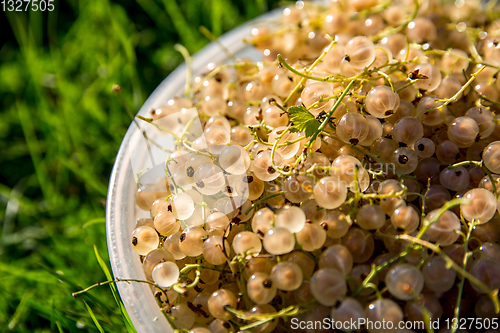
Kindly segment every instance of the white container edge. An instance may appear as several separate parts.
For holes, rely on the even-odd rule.
[[[106,217],[107,240],[109,256],[114,277],[125,279],[145,279],[139,257],[132,249],[130,242],[130,236],[135,225],[135,194],[136,190],[128,146],[131,138],[138,130],[133,122],[126,133],[116,158],[110,178],[107,198]],[[153,296],[149,285],[142,283],[129,283],[122,282],[117,284],[118,291],[130,318],[137,332],[174,332],[160,310]],[[250,45],[243,43],[243,38],[250,35],[251,28],[261,23],[270,22],[279,18],[282,9],[277,9],[260,16],[234,29],[220,37],[219,40],[229,51],[237,56],[249,57],[258,60],[259,55]],[[184,63],[178,67],[166,78],[160,84],[148,98],[137,114],[147,116],[151,108],[163,106],[170,98],[181,95],[185,86],[186,74],[186,64]],[[192,63],[193,75],[198,75],[206,70],[206,65],[211,62],[218,64],[226,62],[227,57],[218,45],[212,42],[194,55]]]

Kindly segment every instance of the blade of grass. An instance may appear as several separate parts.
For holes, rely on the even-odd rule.
[[[53,316],[52,312],[49,307],[38,299],[35,299],[35,297],[30,297],[32,298],[26,298],[26,302],[28,307],[29,307],[29,317],[34,317],[38,316],[35,314],[39,314],[41,318],[42,317],[50,321]],[[74,320],[75,325],[76,324],[76,320]],[[5,293],[8,294],[8,291]],[[75,332],[77,331],[73,331],[71,332]]]
[[[244,22],[249,19],[240,13],[240,12],[233,2],[229,0],[221,0],[217,2],[220,9],[221,7],[220,19],[221,35],[224,31],[228,27],[236,26],[242,22]],[[251,6],[255,7],[255,4],[253,2],[249,2]],[[259,14],[255,11],[255,15],[251,15],[248,17],[253,17]]]
[[[128,60],[128,65],[130,72],[130,79],[133,89],[134,107],[139,108],[142,103],[141,88],[138,75],[136,66],[137,60],[135,52],[135,47],[132,43],[127,32],[127,26],[121,26],[113,12],[112,8],[112,4],[109,3],[109,1],[105,1],[107,11],[112,24],[113,29],[122,45],[126,53]],[[113,9],[116,10],[119,8],[125,10],[121,7],[117,7],[113,4]],[[126,22],[130,24],[131,26],[131,22]]]
[[[191,52],[198,49],[204,43],[200,41],[201,37],[193,26],[187,22],[179,6],[175,0],[163,0],[164,7],[172,22],[179,34],[181,38],[183,44],[188,47]]]
[[[39,143],[35,133],[35,129],[27,107],[24,103],[18,102],[17,107],[20,122],[24,135],[37,177],[40,186],[46,201],[49,202],[54,202],[50,199],[54,194],[52,184],[44,163],[41,157]]]
[[[37,98],[37,106],[39,109],[37,113],[37,118],[52,122],[57,121],[57,117],[48,112],[50,99],[47,99],[40,84],[37,84],[40,80],[42,76],[41,69],[41,65],[39,62],[40,56],[35,44],[30,36],[32,36],[29,31],[29,22],[26,22],[25,17],[21,15],[7,16],[11,27],[20,49],[25,66],[34,84],[31,86],[34,88]],[[35,172],[39,180],[42,192],[46,201],[56,206],[59,201],[60,197],[54,188],[53,184],[48,176],[47,168],[45,163],[41,163],[41,152],[38,141],[34,135],[34,126],[31,119],[30,109],[21,110],[17,107],[18,112],[20,119],[24,114],[28,115],[28,119],[21,119],[21,123],[28,145],[29,151],[35,165]],[[50,129],[44,132],[54,135],[58,135],[59,131],[51,131],[50,126],[44,127],[42,125],[42,130]],[[20,104],[19,99],[15,104]],[[22,122],[27,120],[26,125]],[[22,106],[27,106],[23,102]]]
[[[7,295],[4,293],[0,293],[0,322],[3,323],[9,322],[8,321],[8,311],[10,310],[9,307]]]
[[[50,53],[56,79],[56,87],[59,97],[58,104],[58,108],[62,113],[62,117],[63,123],[58,123],[59,130],[55,132],[66,133],[70,139],[71,149],[77,154],[72,154],[73,159],[61,159],[63,166],[62,170],[66,171],[71,170],[78,176],[85,180],[85,184],[95,189],[101,195],[105,195],[106,191],[106,186],[100,182],[95,175],[94,164],[84,162],[91,160],[90,153],[85,146],[85,135],[87,134],[84,127],[80,126],[81,120],[75,116],[74,109],[74,102],[77,91],[67,88],[69,87],[73,88],[71,84],[72,80],[65,75],[64,66],[56,65],[63,63],[64,57],[59,49],[56,45],[50,44]],[[92,108],[87,108],[97,121],[97,123],[101,123],[106,122],[105,113],[97,107]],[[60,139],[61,145],[64,143],[64,139]],[[78,162],[73,161],[75,156]],[[57,173],[58,176],[64,174],[62,173]]]
[[[256,0],[257,8],[258,6],[258,11],[262,12],[267,12],[268,10],[268,5],[267,1],[263,0]]]
[[[85,305],[85,306],[98,330],[101,333],[105,333],[101,325],[95,316],[94,313],[90,307],[84,299],[83,302]]]
[[[137,0],[137,2],[144,10],[148,15],[154,21],[157,26],[158,27],[164,30],[168,30],[172,28],[168,25],[168,20],[166,16],[164,11],[153,1],[143,0]]]
[[[221,35],[222,31],[222,19],[221,21],[223,10],[222,6],[222,2],[218,1],[213,1],[211,2],[212,6],[211,25],[213,34],[217,37]]]
[[[81,288],[81,286],[73,282],[62,275],[56,272],[40,263],[36,262],[39,266],[50,274],[54,276],[59,280],[69,285],[71,289],[75,290]],[[84,296],[86,297],[94,303],[105,309],[119,318],[122,319],[114,310],[91,294],[89,293],[88,293]]]
[[[30,316],[36,317],[37,315],[49,321],[53,318],[51,311],[49,307],[38,300],[32,298],[28,300],[30,310]],[[80,331],[75,330],[77,321],[83,316],[79,313],[78,316],[73,316],[73,319],[69,316],[66,317],[74,323],[72,325],[66,323],[65,326],[71,333],[76,333]]]
[[[6,263],[0,262],[0,272],[4,273],[16,278],[22,279],[28,281],[47,284],[53,284],[54,282],[53,280],[45,276],[41,272],[25,269],[20,267],[16,267],[16,265],[10,265]]]
[[[58,332],[61,333],[65,333],[58,320],[56,320],[55,322],[57,329],[58,327]]]
[[[109,285],[116,302],[120,309],[122,313],[124,322],[126,326],[128,332],[137,333],[133,325],[121,299],[118,293],[116,285],[114,283],[110,283]],[[114,279],[109,269],[101,256],[98,251],[97,247],[94,244],[94,251],[98,262],[101,268],[109,281],[115,280]]]
[[[29,311],[28,299],[32,296],[32,292],[28,289],[23,295],[20,302],[13,315],[8,325],[9,330],[13,330],[17,325],[20,321],[23,316]]]
[[[74,326],[69,324],[64,316],[55,308],[54,301],[52,303],[52,315],[51,322],[54,322],[59,332],[64,332],[63,325],[67,328],[71,333],[75,333],[76,331],[76,327]],[[61,322],[64,324],[62,325],[61,326]]]
[[[63,164],[70,170],[85,181],[86,184],[96,190],[100,195],[105,196],[107,195],[107,186],[99,182],[95,177],[95,176],[88,172],[88,168],[84,164],[80,167],[76,165],[73,161],[66,159],[61,159],[61,163]]]
[[[82,229],[86,229],[86,228],[95,224],[104,223],[106,222],[106,219],[102,217],[101,218],[97,218],[87,221],[84,225],[83,223]]]

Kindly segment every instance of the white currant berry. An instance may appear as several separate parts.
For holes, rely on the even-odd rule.
[[[152,272],[152,278],[155,283],[161,287],[169,287],[175,283],[176,283],[179,277],[179,269],[175,263],[170,261],[162,262],[155,266]]]
[[[153,228],[146,226],[140,226],[133,231],[131,238],[132,245],[135,252],[141,255],[146,255],[151,251],[157,248],[159,243],[159,237],[157,232]]]
[[[369,91],[366,97],[365,104],[368,111],[372,116],[379,118],[385,118],[389,117],[395,113],[398,108],[400,103],[400,99],[398,94],[393,91],[390,87],[386,86],[377,86]]]
[[[269,253],[275,255],[280,255],[288,253],[292,251],[295,245],[295,239],[292,233],[288,229],[282,228],[275,228],[268,231],[265,235],[263,241],[263,245],[265,250]]]
[[[361,36],[357,36],[350,40],[345,47],[345,52],[346,54],[344,58],[351,66],[357,69],[361,69],[367,67],[374,61],[376,54],[375,46],[371,40],[367,37]]]

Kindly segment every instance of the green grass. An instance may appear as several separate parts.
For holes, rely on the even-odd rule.
[[[177,43],[183,43],[192,54],[209,42],[198,29],[202,24],[218,35],[276,6],[276,1],[200,0],[126,0],[120,1],[98,0],[56,1],[56,11],[49,13],[7,13],[0,21],[0,28],[8,41],[0,47],[0,314],[0,332],[27,332],[124,332],[131,330],[109,287],[103,286],[75,299],[70,294],[107,278],[96,258],[93,246],[107,260],[104,211],[109,175],[121,141],[131,121],[117,97],[110,92],[113,84],[121,84],[126,102],[135,112],[164,77],[182,62],[182,56],[172,48]]]

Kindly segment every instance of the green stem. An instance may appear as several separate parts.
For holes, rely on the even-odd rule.
[[[325,48],[321,55],[304,71],[304,74],[309,74],[314,68],[324,57],[332,48],[336,43],[335,39],[334,41],[331,42],[327,48]],[[305,77],[302,77],[302,78],[285,100],[283,105],[287,105],[288,102],[292,97],[300,88],[305,82]]]
[[[378,13],[384,10],[390,5],[393,3],[393,0],[390,0],[367,9],[365,9],[352,15],[350,19],[353,21],[367,17],[372,14]]]
[[[132,282],[145,283],[154,286],[158,289],[162,291],[165,295],[167,294],[166,290],[161,287],[158,285],[152,282],[144,280],[132,279],[125,279],[115,278],[114,280],[110,280],[102,282],[97,282],[97,283],[77,292],[71,293],[74,298],[79,295],[89,291],[100,286],[120,282],[125,282],[129,283]]]
[[[371,283],[371,280],[383,269],[387,267],[402,258],[403,258],[414,250],[412,247],[408,247],[407,249],[388,261],[378,266],[374,264],[372,264],[372,268],[370,272],[359,287],[353,292],[352,297],[356,297],[362,290],[366,288],[369,283]]]
[[[258,326],[277,318],[285,318],[299,314],[310,310],[312,305],[316,302],[314,301],[308,303],[293,305],[283,309],[278,312],[274,313],[258,314],[254,314],[235,309],[226,305],[225,310],[231,313],[240,319],[250,321],[257,321],[253,323],[245,326],[239,327],[241,331],[247,330]]]
[[[322,132],[328,123],[329,123],[330,119],[337,108],[338,108],[342,101],[356,81],[356,77],[349,82],[349,83],[340,96],[321,124],[311,138],[308,144],[308,149],[311,150],[315,140],[316,140],[317,136]]]
[[[271,194],[258,200],[253,202],[253,203],[245,212],[245,214],[249,214],[249,212],[261,203],[267,200],[280,195],[282,195],[285,193],[282,191],[278,191],[278,192]]]
[[[421,239],[430,226],[434,223],[438,221],[445,212],[454,207],[463,204],[469,204],[470,202],[471,201],[463,198],[456,198],[458,199],[454,199],[447,202],[439,209],[437,213],[428,223],[423,226],[415,238],[420,239]]]
[[[369,282],[374,278],[379,271],[414,251],[414,247],[409,246],[406,250],[402,252],[397,256],[388,261],[380,266],[372,265],[372,269],[368,276],[366,277],[361,286],[356,289],[353,293],[352,297],[356,297],[360,291],[364,289]],[[437,222],[442,215],[448,210],[453,207],[465,203],[469,203],[469,201],[464,199],[454,199],[449,201],[443,205],[435,216],[431,219],[427,225],[423,227],[416,237],[411,237],[416,240],[420,240],[423,236],[431,224]],[[381,236],[389,237],[385,235]],[[402,237],[407,235],[401,235]]]
[[[415,115],[415,118],[418,118],[421,114],[429,112],[439,110],[444,120],[444,115],[441,113],[444,108],[445,107],[451,103],[457,101],[460,96],[465,90],[475,79],[478,74],[486,68],[486,66],[482,66],[479,70],[472,74],[468,81],[467,81],[455,95],[450,98],[441,100],[437,100],[434,102],[444,102],[443,104],[437,107],[420,111],[420,112]]]
[[[183,57],[186,63],[186,75],[185,94],[188,98],[192,90],[192,59],[187,48],[180,44],[174,44],[174,49],[180,53]]]
[[[330,77],[316,77],[305,74],[298,71],[288,64],[284,59],[281,54],[278,54],[279,65],[280,64],[295,74],[302,77],[302,78],[309,79],[322,82],[344,82],[344,80],[342,79],[333,79]]]
[[[431,314],[429,310],[423,305],[420,308],[424,321],[427,333],[434,333],[434,329],[432,328],[431,321]]]
[[[176,140],[182,140],[182,139],[170,130],[154,122],[153,118],[147,118],[140,115],[136,115],[137,118],[149,123],[156,127],[158,129],[166,132],[173,136]]]
[[[378,71],[377,74],[378,74],[384,77],[384,78],[389,84],[393,92],[397,92],[396,91],[393,84],[391,79],[390,79],[389,75],[388,75],[385,73],[381,71]]]
[[[299,142],[307,137],[305,136],[301,136],[296,139],[292,140],[286,140],[285,143],[281,144],[280,144],[276,147],[279,148],[289,145]]]
[[[376,35],[369,38],[374,42],[378,42],[377,41],[383,38],[400,32],[405,29],[408,24],[414,20],[417,16],[419,8],[419,0],[414,0],[414,3],[415,7],[413,12],[410,18],[409,18],[402,24],[396,27],[392,28],[385,29]]]
[[[473,221],[469,227],[469,229],[466,238],[465,236],[464,245],[465,253],[463,261],[463,268],[465,269],[467,265],[468,259],[472,253],[468,250],[469,241],[471,236],[472,230],[473,230],[475,226],[475,222]],[[458,289],[458,295],[456,305],[454,311],[454,318],[456,318],[458,323],[458,321],[460,317],[460,308],[465,281],[465,277],[462,277]],[[456,332],[458,327],[454,328],[452,328],[452,332],[450,333],[454,333]]]
[[[232,52],[229,51],[220,41],[210,30],[203,26],[200,26],[199,29],[202,34],[210,40],[218,45],[221,49],[227,56],[230,59],[234,62],[237,62],[237,59]]]
[[[457,168],[457,167],[473,165],[474,166],[481,167],[489,177],[492,184],[492,189],[495,196],[498,200],[498,194],[496,185],[496,181],[493,177],[493,175],[490,171],[484,164],[482,161],[463,161],[458,163],[448,166],[449,169]]]
[[[193,148],[189,145],[187,144],[186,140],[183,140],[182,143],[184,147],[188,150],[197,154],[206,156],[212,159],[212,154],[200,151]]]
[[[398,93],[405,89],[406,88],[410,86],[419,81],[419,79],[415,79],[417,80],[409,80],[409,82],[403,86],[395,90],[397,91],[394,92]]]
[[[449,104],[453,102],[457,101],[460,96],[470,84],[474,81],[478,74],[479,74],[487,67],[483,65],[480,69],[473,73],[469,79],[461,88],[455,95],[448,99],[444,100],[444,104],[443,104],[436,108],[437,109],[441,110]],[[431,110],[426,110],[429,111]]]
[[[317,107],[319,104],[323,102],[331,99],[335,99],[337,96],[334,95],[332,96],[325,97],[321,96],[319,100],[312,104],[308,107],[307,108],[308,111],[312,109]]]
[[[383,297],[382,293],[381,292],[375,284],[370,282],[370,283],[365,284],[364,289],[369,288],[373,289],[376,295],[377,299],[382,299]]]
[[[288,173],[283,171],[282,169],[275,164],[274,158],[279,142],[288,131],[289,131],[290,127],[285,128],[282,133],[277,136],[273,145],[271,152],[271,164],[274,169],[275,170],[280,173],[284,175],[288,175]]]
[[[468,272],[453,261],[450,257],[443,253],[440,247],[427,241],[408,235],[404,234],[395,236],[396,239],[406,240],[423,246],[431,250],[441,256],[445,261],[448,266],[454,269],[465,278],[466,278],[472,283],[479,287],[484,293],[488,294],[494,305],[496,313],[500,313],[500,304],[497,296],[498,290],[492,291],[487,285],[477,278]]]

